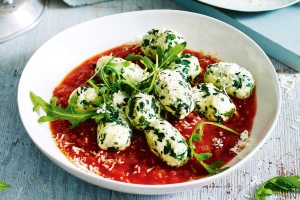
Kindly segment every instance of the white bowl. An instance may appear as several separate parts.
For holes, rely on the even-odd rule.
[[[90,183],[109,189],[122,192],[140,194],[165,194],[178,192],[203,186],[219,179],[231,173],[241,166],[254,155],[257,150],[263,145],[273,129],[279,115],[281,98],[280,89],[275,70],[265,53],[248,37],[236,29],[224,23],[212,18],[198,14],[188,12],[171,10],[154,10],[150,11],[141,11],[119,14],[95,19],[70,28],[57,35],[44,44],[30,59],[24,70],[19,83],[18,94],[18,102],[21,119],[30,137],[37,146],[45,155],[62,168],[77,177]],[[175,184],[157,185],[146,185],[125,183],[111,180],[83,171],[70,162],[58,149],[51,136],[48,123],[38,123],[39,114],[32,112],[33,106],[28,93],[32,91],[47,101],[52,97],[52,91],[69,72],[85,60],[103,51],[122,44],[134,41],[139,38],[152,28],[166,28],[175,30],[183,35],[188,44],[186,48],[194,50],[214,53],[224,61],[235,62],[249,70],[256,80],[257,106],[257,112],[254,122],[250,144],[243,152],[241,156],[235,157],[228,165],[229,169],[219,174],[193,181]]]
[[[300,0],[267,0],[263,1],[247,0],[240,0],[236,1],[228,0],[197,0],[200,2],[214,6],[225,9],[237,11],[248,12],[255,12],[268,11],[283,8],[289,6],[298,2]]]

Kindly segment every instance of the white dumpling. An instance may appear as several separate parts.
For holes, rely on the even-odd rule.
[[[128,61],[122,58],[110,56],[103,56],[99,59],[98,59],[95,71],[96,72],[98,71],[107,64],[112,66],[119,70],[120,75],[121,79],[129,81],[135,85],[139,84],[147,77],[148,73],[145,69],[142,69],[139,65],[134,63],[130,61]]]
[[[159,46],[161,47],[163,52],[166,52],[170,47],[174,47],[177,43],[178,44],[185,42],[184,38],[178,33],[176,31],[164,29],[152,29],[145,34],[142,39],[141,49],[144,54],[149,57],[155,59],[156,57],[157,51],[157,47]]]
[[[174,167],[178,167],[184,165],[189,161],[191,156],[191,152],[190,148],[185,139],[178,130],[171,125],[168,121],[159,119],[150,123],[150,125],[146,128],[145,133],[146,139],[149,146],[153,153],[160,157],[160,158],[170,166]]]
[[[157,119],[158,118],[164,117],[164,112],[161,107],[160,103],[157,101],[153,95],[146,94],[142,93],[138,93],[129,99],[128,103],[125,109],[125,112],[128,119],[134,128],[138,129],[139,130],[144,130],[152,121]]]
[[[207,119],[213,121],[217,121],[219,122],[228,120],[233,114],[236,110],[236,108],[234,104],[231,99],[211,83],[203,83],[199,84],[193,88],[193,95],[195,102],[195,111],[201,114]]]
[[[204,77],[204,82],[208,83],[213,83],[216,87],[224,89],[227,93],[228,94],[236,97],[240,99],[244,99],[249,97],[252,93],[254,89],[255,85],[255,81],[251,73],[244,68],[234,63],[223,62],[219,62],[219,63],[212,64],[207,67]]]
[[[179,72],[180,74],[187,82],[192,83],[199,77],[202,70],[200,66],[200,65],[199,61],[197,57],[190,54],[184,54],[182,55],[181,55],[180,59],[170,64],[170,68],[175,71]]]
[[[114,115],[109,119],[101,120],[97,128],[97,143],[99,147],[103,150],[123,150],[127,148],[131,143],[132,131],[130,127],[130,125],[125,116],[121,112],[117,112],[112,114]]]
[[[155,94],[157,98],[166,110],[176,117],[182,119],[188,115],[189,113],[193,111],[194,107],[194,101],[192,93],[191,85],[185,81],[179,73],[175,71],[169,70],[162,70],[158,75],[157,79],[155,83]]]
[[[82,86],[75,89],[71,94],[69,98],[69,103],[70,101],[70,100],[73,96],[77,96],[77,101],[76,108],[81,111],[85,111],[92,110],[98,107],[98,103],[100,102],[102,98],[101,94],[108,95],[109,95],[110,91],[109,90],[106,86],[102,85],[97,85],[97,86],[99,90],[97,90],[91,86]]]

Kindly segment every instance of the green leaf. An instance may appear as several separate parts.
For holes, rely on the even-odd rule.
[[[156,63],[154,64],[151,59],[146,56],[145,56],[130,54],[124,59],[129,60],[139,60],[145,67],[149,69],[150,74],[148,76],[141,84],[139,89],[144,93],[148,93],[152,91],[154,88],[154,84],[158,73],[164,69],[167,69],[168,65],[173,62],[179,59],[180,59],[178,55],[183,52],[186,46],[186,42],[184,42],[180,44],[177,44],[173,47],[169,48],[164,54],[162,49],[159,45],[157,48]]]
[[[68,106],[64,109],[59,106],[56,105],[57,99],[56,97],[50,99],[50,105],[46,102],[40,97],[36,95],[32,92],[30,92],[30,96],[31,100],[34,105],[34,111],[36,111],[37,112],[39,107],[43,109],[45,111],[46,115],[47,116],[44,116],[40,117],[38,121],[41,122],[54,121],[59,119],[63,120],[67,120],[72,124],[71,128],[75,127],[80,123],[92,117],[96,114],[96,110],[86,111],[80,111],[76,109],[77,96],[75,95],[72,97],[70,101]]]
[[[118,91],[119,84],[118,79],[119,81],[121,72],[113,67],[112,67],[108,64],[101,68],[99,73],[100,77],[103,81],[104,83],[111,91],[116,92]]]
[[[224,171],[228,169],[228,167],[220,168],[223,164],[223,162],[221,161],[217,161],[215,162],[210,165],[207,164],[203,162],[201,163],[207,171],[208,171],[210,175],[214,175]]]
[[[157,48],[157,58],[160,63],[163,61],[164,57],[163,51],[161,47],[159,45]]]
[[[200,142],[202,139],[202,135],[198,134],[193,134],[192,137],[192,141],[195,141]]]
[[[97,74],[104,83],[110,90],[114,92],[119,92],[117,91],[121,90],[129,95],[139,90],[140,83],[138,83],[130,77],[126,76],[123,76],[123,72],[124,68],[129,67],[130,67],[131,63],[131,61],[126,61],[126,60],[119,62],[113,62],[115,57],[111,56],[111,57],[105,64],[101,63],[101,65],[97,63],[98,71],[94,74]],[[128,57],[133,60],[140,59],[140,57],[138,56],[133,55]],[[93,84],[93,80],[94,76],[87,81],[89,84]],[[149,59],[144,58],[145,62],[153,62]]]
[[[98,123],[102,120],[106,120],[114,118],[114,117],[117,113],[114,107],[110,105],[104,104],[98,109],[98,110],[96,115],[91,118],[93,119]]]
[[[182,42],[184,43],[176,44],[174,47],[170,48],[163,56],[161,61],[160,59],[159,68],[161,68],[166,69],[170,63],[171,63],[179,59],[180,59],[178,55],[181,53],[182,53],[186,46],[186,42]],[[162,56],[161,54],[160,56]]]
[[[88,82],[92,81],[95,77],[96,76],[98,75],[99,76],[101,75],[99,74],[102,68],[108,64],[112,59],[113,61],[113,57],[114,58],[111,54],[108,60],[107,58],[107,61],[102,65],[103,64],[99,61],[100,59],[98,61],[96,64],[96,68],[98,68],[98,70],[94,73],[92,77],[90,77],[90,79],[86,82]],[[99,64],[101,63],[101,65]]]
[[[212,153],[208,152],[199,154],[195,152],[194,144],[192,143],[196,142],[200,142],[204,133],[204,125],[208,125],[206,124],[217,126],[235,134],[240,135],[239,133],[219,123],[213,122],[202,122],[198,124],[193,131],[189,139],[189,143],[191,150],[192,154],[197,160],[207,171],[210,175],[214,175],[226,170],[227,169],[229,169],[227,167],[225,168],[220,169],[220,168],[223,164],[223,162],[221,161],[217,161],[209,165],[203,162],[204,161],[208,159],[212,156]]]
[[[149,93],[154,87],[154,83],[156,79],[158,72],[161,71],[158,67],[158,63],[154,64],[151,59],[145,56],[130,54],[124,59],[129,60],[140,60],[141,63],[144,64],[145,67],[148,68],[150,73],[140,84],[139,90],[143,92],[144,93]]]
[[[272,194],[277,194],[282,191],[291,191],[294,189],[300,189],[300,176],[289,176],[285,177],[281,176],[277,176],[263,183],[258,189],[255,194],[255,200],[265,200],[267,196],[274,195]]]
[[[150,72],[153,72],[155,69],[155,65],[150,58],[149,58],[145,56],[137,55],[134,54],[130,54],[124,59],[129,60],[139,60],[144,66],[150,70]]]
[[[194,153],[195,158],[200,162],[203,162],[201,161],[206,160],[212,156],[212,153],[202,153],[200,154]]]
[[[1,192],[5,189],[11,188],[12,187],[8,184],[2,181],[0,181],[0,192]]]

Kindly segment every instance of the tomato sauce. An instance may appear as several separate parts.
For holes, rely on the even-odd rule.
[[[93,172],[103,177],[124,182],[142,184],[167,184],[183,182],[200,178],[209,175],[194,157],[184,166],[177,168],[173,168],[168,166],[150,151],[143,132],[139,131],[133,131],[132,143],[129,147],[122,151],[105,151],[100,149],[97,144],[97,123],[93,120],[88,120],[80,124],[75,128],[71,129],[69,121],[61,120],[57,120],[50,123],[51,130],[58,147],[65,155],[70,160],[76,165],[84,170]],[[112,54],[113,56],[125,58],[129,53],[141,54],[140,46],[133,44],[116,47],[97,55],[85,61],[67,75],[64,79],[54,90],[53,95],[58,98],[58,104],[63,107],[67,106],[69,96],[73,90],[80,86],[86,85],[86,81],[94,74],[95,64],[99,57]],[[204,130],[204,134],[201,142],[195,142],[196,153],[206,152],[210,152],[214,155],[204,162],[210,164],[220,159],[225,165],[237,155],[229,150],[234,147],[239,140],[239,136],[214,126],[206,125]],[[250,98],[243,100],[232,98],[237,108],[237,114],[222,124],[233,129],[240,133],[246,130],[250,133],[251,131],[256,111],[256,96],[254,91]],[[191,113],[184,120],[169,120],[181,133],[184,137],[188,140],[192,132],[197,124],[205,119],[195,113]],[[190,53],[198,57],[204,74],[207,65],[221,61],[211,56],[202,53],[189,50],[185,50],[185,53]],[[203,74],[201,74],[200,83],[203,78]]]

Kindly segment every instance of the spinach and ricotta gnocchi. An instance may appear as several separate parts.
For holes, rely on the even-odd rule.
[[[122,113],[114,112],[109,119],[101,120],[97,128],[97,142],[99,147],[104,150],[123,150],[131,144],[132,129],[130,128],[130,124],[126,118]]]
[[[177,44],[179,44],[185,42],[184,38],[180,34],[173,30],[161,29],[152,29],[145,34],[142,39],[141,49],[144,54],[149,57],[153,59],[156,59],[157,49],[157,47],[161,47],[163,53],[165,52],[172,47],[173,47]]]
[[[114,108],[118,109],[122,109],[125,105],[126,107],[126,104],[129,99],[128,95],[125,93],[119,90],[118,92],[113,93],[113,101],[112,103]]]
[[[200,65],[199,61],[197,57],[190,54],[184,54],[182,55],[181,55],[180,59],[170,64],[170,68],[175,71],[179,72],[180,74],[187,82],[192,83],[199,77],[202,70],[200,66]]]
[[[171,125],[168,121],[159,119],[154,121],[149,124],[149,126],[144,130],[147,142],[153,153],[160,157],[160,158],[170,166],[174,167],[178,167],[183,165],[187,163],[191,156],[191,152],[190,148],[185,139],[178,130]]]
[[[76,106],[78,110],[82,111],[86,111],[96,109],[98,106],[98,101],[99,103],[102,99],[102,94],[109,94],[110,92],[106,86],[102,84],[98,84],[97,86],[96,84],[96,88],[94,88],[91,86],[85,86],[79,87],[72,92],[69,98],[69,102],[73,96],[77,96],[77,102]]]
[[[216,87],[224,89],[227,93],[228,94],[236,97],[240,99],[244,99],[249,97],[252,93],[254,89],[255,85],[255,82],[253,77],[251,73],[244,68],[234,63],[222,62],[221,62],[209,65],[207,69],[206,70],[204,77],[204,82],[209,83],[213,83]]]
[[[193,96],[195,100],[195,111],[201,114],[202,115],[207,119],[213,121],[217,121],[219,122],[228,120],[232,116],[236,109],[234,104],[231,99],[211,83],[201,83],[199,84],[193,88]]]
[[[148,74],[146,70],[141,68],[139,65],[131,62],[119,57],[109,56],[102,56],[97,62],[96,66],[95,71],[99,73],[103,67],[110,67],[109,73],[113,72],[114,73],[116,77],[114,77],[110,74],[107,73],[106,76],[108,76],[108,79],[119,79],[123,80],[120,83],[120,84],[123,90],[127,90],[123,83],[127,84],[130,83],[129,85],[135,88],[145,79]]]
[[[191,85],[185,81],[182,77],[178,72],[166,69],[160,72],[156,80],[155,85],[154,91],[157,98],[168,112],[180,119],[182,119],[188,115],[189,113],[193,111],[194,107],[194,101],[192,93]]]
[[[128,103],[125,110],[126,115],[133,127],[139,130],[143,130],[153,121],[164,116],[164,112],[161,108],[160,104],[153,95],[138,93],[129,99]]]

